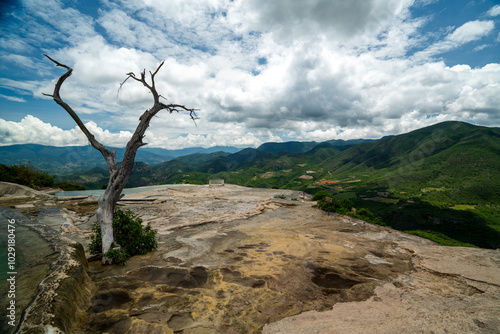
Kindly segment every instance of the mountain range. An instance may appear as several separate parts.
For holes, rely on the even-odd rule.
[[[427,198],[438,192],[441,198],[445,193],[448,199],[452,199],[454,195],[451,189],[458,185],[463,191],[472,190],[470,200],[489,200],[500,201],[500,189],[496,175],[500,175],[500,129],[483,127],[460,122],[445,122],[397,136],[388,137],[375,141],[364,141],[358,144],[351,144],[336,146],[328,142],[318,143],[267,143],[256,149],[248,148],[232,154],[225,154],[181,157],[155,166],[151,170],[159,175],[169,170],[170,176],[164,180],[171,182],[180,182],[190,173],[204,181],[210,178],[225,178],[227,182],[259,187],[278,187],[299,189],[310,192],[346,178],[365,184],[377,185],[382,188],[403,193],[414,188],[435,188],[440,190],[426,192]],[[481,187],[481,192],[475,191],[470,187]]]
[[[75,146],[59,147],[34,144],[19,144],[21,145],[0,146],[0,163],[7,165],[23,164],[30,165],[40,170],[43,170],[55,175],[65,175],[71,173],[80,172],[92,169],[96,167],[107,168],[102,155],[90,145],[86,146]],[[235,153],[241,149],[234,147],[217,147],[208,148],[196,147],[174,150],[170,150],[158,148],[152,148],[144,147],[137,151],[136,162],[143,162],[149,165],[153,165],[174,159],[181,156],[197,153],[204,154],[221,151],[222,152]],[[117,153],[117,161],[120,161],[124,154],[125,148],[115,148]]]
[[[32,166],[36,169],[45,171],[53,175],[60,176],[78,173],[87,173],[95,168],[108,169],[101,154],[91,146],[73,146],[61,147],[32,144],[17,144],[19,145],[0,146],[0,164],[9,165],[16,165],[20,164]],[[144,163],[150,166],[156,165],[179,158],[179,161],[190,163],[206,162],[214,158],[236,153],[242,150],[241,148],[225,146],[217,146],[209,148],[196,147],[174,150],[144,147],[138,150],[135,161]],[[256,151],[260,153],[271,152],[304,153],[317,146],[318,142],[285,142],[283,143],[265,143],[255,149],[246,149],[252,151]],[[372,140],[358,139],[360,140],[334,140],[326,142],[339,147],[347,147],[362,142],[367,142]],[[117,161],[120,161],[124,154],[125,148],[115,148],[117,153]]]
[[[429,238],[442,244],[468,246],[500,247],[500,153],[500,129],[478,126],[462,122],[444,122],[407,133],[375,140],[364,140],[346,141],[266,143],[257,148],[198,151],[194,150],[186,155],[166,158],[156,151],[144,151],[143,161],[138,158],[127,187],[171,183],[185,183],[206,184],[211,179],[222,179],[226,182],[252,187],[294,189],[301,190],[312,194],[321,190],[329,192],[333,198],[352,200],[356,208],[368,208],[389,226]],[[109,173],[104,166],[95,166],[91,170],[63,175],[59,179],[93,188],[100,188],[106,185]],[[55,167],[58,155],[49,148],[45,148],[48,152],[41,150],[37,154],[51,156]],[[4,154],[0,163],[5,163],[5,156],[23,156],[23,149],[9,155]],[[154,162],[164,159],[160,164]]]

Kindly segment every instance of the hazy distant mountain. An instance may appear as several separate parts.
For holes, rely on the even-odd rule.
[[[24,164],[31,164],[37,169],[46,171],[53,174],[66,174],[89,170],[95,167],[99,167],[108,169],[101,154],[91,146],[82,146],[60,147],[48,146],[33,144],[24,144],[22,145],[0,146],[0,163],[5,165]],[[241,149],[234,147],[222,147],[204,148],[198,147],[175,150],[169,150],[158,148],[153,148],[143,147],[138,150],[136,158],[136,162],[143,162],[151,166],[157,164],[174,159],[178,157],[195,153],[211,153],[221,151],[223,152],[234,153]],[[121,161],[124,154],[125,148],[117,148],[117,161]]]
[[[264,143],[256,149],[260,152],[270,152],[277,153],[281,152],[294,153],[303,153],[309,151],[313,148],[319,143],[315,142],[305,142],[292,141],[288,142],[272,142]]]
[[[324,142],[338,147],[348,148],[348,147],[363,143],[372,142],[379,140],[377,139],[354,139],[350,140],[334,139],[336,140],[331,140]],[[387,136],[381,139],[387,138],[392,136]]]
[[[323,142],[300,142],[296,141],[284,142],[272,142],[264,143],[256,149],[260,152],[266,152],[279,153],[283,152],[288,153],[304,153],[309,151],[321,144],[329,144],[334,146],[341,147],[344,149],[357,144],[376,141],[375,139],[357,139],[349,140],[336,139]]]

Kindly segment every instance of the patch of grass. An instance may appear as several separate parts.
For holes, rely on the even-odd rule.
[[[459,210],[475,210],[476,206],[474,205],[455,205],[451,207],[450,208],[450,209]]]
[[[433,187],[425,187],[427,188],[422,188],[421,191],[425,193],[430,192],[434,192],[445,191],[446,189],[445,187],[441,187],[437,188]]]

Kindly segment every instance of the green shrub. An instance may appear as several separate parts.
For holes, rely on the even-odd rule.
[[[335,199],[334,195],[331,194],[323,190],[320,190],[313,195],[312,200],[318,201],[317,206],[325,211],[333,212],[342,213],[342,214],[350,212],[354,205],[354,203],[347,199],[339,200]],[[326,201],[326,197],[332,198],[331,202]]]
[[[350,213],[354,205],[353,202],[347,199],[344,199],[340,201],[335,199],[336,198],[329,197],[333,199],[332,200],[331,203],[327,202],[325,198],[318,200],[318,205],[322,210],[331,212],[335,212],[341,214],[345,214]]]
[[[62,189],[64,191],[75,191],[86,190],[86,187],[85,187],[81,185],[73,184],[66,181],[63,181],[55,183],[55,186]]]
[[[383,222],[381,218],[374,215],[372,212],[365,208],[361,208],[355,213],[351,212],[355,204],[349,199],[338,200],[332,197],[332,195],[325,191],[319,191],[312,197],[318,200],[317,207],[325,211],[348,215],[359,219],[364,220],[372,224],[375,224],[383,226],[387,226],[387,224]],[[325,200],[326,197],[332,198],[331,204]]]
[[[332,194],[329,193],[323,190],[320,190],[313,195],[312,200],[315,201],[324,200],[326,196],[327,197],[332,197]]]
[[[347,199],[342,199],[339,204],[340,208],[347,212],[350,212],[352,209],[354,205],[355,204],[351,201]]]
[[[368,219],[372,219],[375,218],[375,215],[369,210],[365,208],[361,208],[355,213],[360,216]]]
[[[333,197],[331,202],[326,201],[325,197],[329,197],[330,196],[326,196],[321,199],[317,200],[317,207],[318,207],[324,211],[331,212],[338,212],[340,207],[340,202],[336,200]]]
[[[134,215],[132,211],[128,210],[125,212],[117,208],[115,211],[112,225],[115,242],[121,246],[121,249],[110,249],[105,255],[113,260],[113,263],[117,263],[124,264],[129,257],[139,254],[143,255],[157,248],[156,231],[152,230],[150,225],[142,227],[142,219]],[[101,228],[99,222],[95,222],[93,226],[94,233],[91,238],[91,242],[89,246],[89,250],[91,254],[96,254],[101,253],[102,249]]]
[[[353,213],[349,214],[351,216],[365,221],[369,223],[384,226],[389,226],[384,222],[383,222],[381,218],[372,213],[371,211],[365,208],[360,208],[360,209],[355,212],[357,213]]]
[[[125,252],[120,248],[112,248],[106,253],[106,257],[112,259],[113,263],[125,265],[125,264],[129,257],[127,253]]]

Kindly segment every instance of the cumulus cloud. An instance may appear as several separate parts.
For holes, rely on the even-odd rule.
[[[38,118],[28,114],[19,122],[6,121],[0,118],[0,146],[31,143],[54,146],[79,146],[88,144],[88,140],[77,126],[69,130],[65,130],[42,121]],[[264,143],[253,133],[249,132],[242,126],[235,126],[225,125],[216,132],[208,134],[192,134],[166,133],[158,126],[146,132],[145,142],[151,147],[160,147],[170,149],[175,149],[189,147],[207,147],[219,146],[254,147]],[[84,124],[98,141],[109,147],[124,147],[132,136],[132,132],[128,131],[111,132],[98,126],[95,122],[88,122]],[[279,141],[281,140],[268,132],[268,136],[263,136],[269,141]]]
[[[32,115],[28,115],[19,122],[6,121],[0,118],[0,145],[7,145],[31,143],[36,143],[44,145],[59,146],[86,145],[88,142],[85,136],[78,127],[68,130],[64,130],[60,128],[44,122]],[[131,136],[132,132],[122,131],[118,133],[112,133],[99,127],[94,122],[89,122],[84,125],[95,135],[97,140],[108,146],[123,147]]]
[[[186,115],[159,114],[152,121],[146,137],[151,146],[171,148],[214,145],[256,146],[263,142],[290,139],[312,140],[374,138],[410,130],[444,120],[457,119],[486,124],[499,124],[500,64],[475,66],[446,64],[443,54],[469,47],[475,55],[493,48],[491,38],[498,35],[494,24],[500,7],[487,8],[481,16],[438,29],[431,34],[423,32],[434,22],[432,16],[413,17],[413,9],[435,4],[435,0],[352,0],[256,1],[198,0],[133,0],[101,1],[101,6],[94,17],[80,13],[68,3],[52,0],[45,2],[26,0],[22,11],[10,23],[12,28],[0,37],[1,58],[7,67],[18,68],[30,74],[21,78],[13,74],[0,77],[0,87],[9,91],[0,96],[11,101],[26,101],[28,94],[41,99],[41,92],[51,92],[56,80],[64,71],[41,57],[33,57],[33,51],[42,51],[74,68],[73,74],[64,84],[61,94],[107,145],[123,145],[137,124],[138,118],[152,103],[151,95],[145,87],[130,79],[117,91],[128,72],[154,71],[161,61],[166,61],[156,77],[157,90],[170,102],[200,108],[196,127]],[[18,122],[2,122],[18,129],[17,134],[3,135],[3,143],[31,140],[29,127],[34,128],[59,146],[87,142],[76,129],[62,129],[55,120],[30,116]]]
[[[45,145],[62,146],[67,146],[74,143],[85,144],[84,135],[76,129],[68,131],[64,131],[59,128],[43,122],[37,118],[30,115],[28,115],[19,122],[6,121],[0,118],[0,145],[7,145],[31,143],[37,143]]]
[[[173,138],[160,135],[156,135],[149,131],[146,135],[147,140],[151,143],[150,147],[161,147],[169,149],[174,149],[188,147],[202,147],[206,148],[216,146],[256,147],[263,143],[254,133],[248,132],[240,126],[241,127],[227,127],[222,129],[216,133],[202,134],[189,134],[176,137]],[[277,138],[271,138],[265,141],[272,141]]]
[[[494,85],[498,77],[498,66],[493,65],[480,69],[461,71],[457,68],[449,68],[442,62],[433,62],[421,64],[413,64],[403,59],[384,60],[365,54],[360,56],[326,52],[317,56],[303,57],[291,57],[281,63],[280,78],[284,78],[282,85],[275,86],[269,99],[259,99],[260,90],[252,91],[252,87],[260,87],[259,84],[244,86],[240,89],[220,90],[226,94],[219,97],[223,111],[211,116],[212,121],[228,120],[245,123],[249,128],[269,128],[278,131],[295,131],[305,122],[313,122],[318,130],[327,127],[356,128],[382,125],[385,121],[398,123],[406,113],[416,111],[424,118],[428,115],[449,112],[460,114],[461,108],[450,109],[446,106],[460,99],[459,93],[462,86],[474,83],[478,92],[485,91],[485,97],[492,93],[488,85]],[[267,69],[251,79],[265,86]],[[496,110],[494,99],[486,99],[484,103]],[[248,84],[250,80],[243,80]]]
[[[271,32],[277,39],[288,41],[297,37],[314,37],[317,33],[345,41],[362,34],[377,34],[384,30],[391,24],[393,19],[399,15],[410,5],[412,1],[398,0],[381,1],[375,0],[354,0],[350,1],[334,0],[308,0],[293,2],[282,0],[271,1],[261,0],[254,1],[237,1],[237,5],[231,8],[234,17],[243,18],[241,29],[245,31],[256,31]]]

